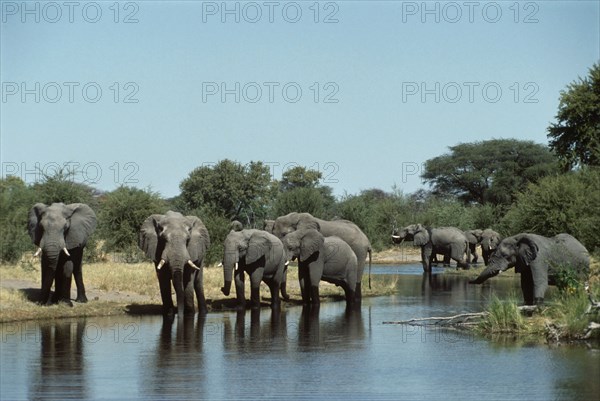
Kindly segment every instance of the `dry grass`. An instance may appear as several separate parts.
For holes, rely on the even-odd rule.
[[[133,310],[143,310],[160,313],[161,302],[158,283],[151,263],[130,264],[110,262],[84,264],[83,274],[89,303],[83,304],[74,303],[72,308],[65,305],[57,305],[42,307],[36,304],[40,286],[40,267],[25,260],[16,265],[0,265],[0,322],[36,319],[51,319],[69,317],[108,315],[129,313]],[[224,296],[220,290],[223,285],[223,273],[221,268],[214,266],[204,268],[204,288],[209,310],[221,309],[224,305],[234,305],[235,288],[229,297]],[[397,281],[373,275],[372,289],[368,289],[368,280],[366,274],[363,280],[363,296],[368,297],[393,294]],[[292,303],[300,303],[301,297],[296,266],[288,266],[287,287]],[[341,288],[328,283],[322,282],[320,286],[321,301],[344,300],[344,293]],[[269,288],[263,283],[261,287],[261,296],[264,302],[270,302]],[[246,278],[246,299],[250,297],[250,282]],[[75,297],[75,283],[72,287],[72,297]]]

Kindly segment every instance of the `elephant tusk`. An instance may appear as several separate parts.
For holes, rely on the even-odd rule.
[[[239,267],[239,263],[237,262],[236,261],[234,270],[237,271]]]
[[[164,259],[161,259],[159,263],[156,268],[158,270],[159,270],[163,267],[166,262]]]
[[[290,261],[288,260],[286,260],[285,264],[283,265],[287,267],[289,265]]]
[[[392,238],[395,239],[401,239],[403,238],[397,235],[392,235]]]
[[[42,250],[41,246],[34,254],[33,256],[34,258],[39,256],[42,251]]]
[[[193,260],[188,260],[187,264],[191,267],[197,270],[202,270],[191,261]]]
[[[66,247],[64,248],[63,249],[64,253],[69,257],[71,256]]]
[[[223,263],[221,261],[218,266],[219,267],[223,267]]]

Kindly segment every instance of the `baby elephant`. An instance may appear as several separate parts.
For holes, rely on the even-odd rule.
[[[303,303],[307,304],[311,303],[315,306],[319,306],[319,281],[323,280],[342,287],[345,293],[347,307],[354,303],[357,277],[357,258],[350,246],[337,236],[324,237],[317,229],[301,229],[288,234],[283,238],[283,242],[290,258],[298,258],[299,264],[299,278]]]

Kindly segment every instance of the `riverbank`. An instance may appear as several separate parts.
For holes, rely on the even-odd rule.
[[[40,266],[25,260],[17,265],[0,265],[0,322],[96,316],[106,316],[128,314],[160,314],[162,303],[153,266],[150,262],[129,264],[108,262],[85,264],[83,275],[89,302],[84,304],[74,302],[74,306],[56,305],[41,307],[35,302],[39,299],[40,285]],[[232,294],[227,297],[222,294],[220,289],[223,285],[223,275],[222,268],[216,266],[204,267],[204,286],[209,312],[235,308],[235,289],[232,288]],[[387,277],[374,275],[369,290],[367,269],[363,279],[363,298],[394,294],[397,279],[391,280]],[[287,291],[291,300],[283,303],[293,305],[302,303],[296,266],[290,265],[288,269]],[[344,294],[341,288],[322,281],[320,288],[321,302],[334,300],[344,302]],[[261,287],[261,299],[265,306],[269,305],[270,295],[268,287],[262,282]],[[249,280],[246,279],[246,298],[250,297]],[[73,282],[71,297],[76,298],[76,288]]]

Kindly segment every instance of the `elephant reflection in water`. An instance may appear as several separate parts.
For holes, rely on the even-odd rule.
[[[223,336],[225,350],[244,351],[252,350],[261,352],[272,347],[277,344],[282,344],[288,341],[286,313],[276,309],[270,311],[269,318],[265,318],[261,320],[261,310],[259,309],[254,309],[250,311],[237,311],[235,317],[235,322],[233,327],[230,319],[224,319]],[[250,325],[247,327],[247,314],[250,313]],[[262,311],[265,315],[267,311]]]
[[[77,321],[69,321],[50,324],[44,324],[40,326],[35,325],[40,331],[41,339],[40,365],[39,378],[32,381],[33,385],[29,387],[29,399],[50,398],[59,398],[85,399],[89,398],[86,369],[84,362],[84,351],[86,320]],[[56,377],[60,377],[60,387],[55,381]]]
[[[346,348],[352,343],[352,350],[356,350],[357,344],[362,344],[361,340],[365,338],[365,331],[361,311],[360,309],[346,309],[331,321],[321,322],[320,317],[321,313],[319,309],[309,308],[303,307],[298,326],[298,344],[299,348],[323,348],[327,347],[327,349]],[[326,340],[333,338],[339,338],[342,337],[342,341],[331,342]]]
[[[208,383],[201,380],[193,380],[204,377],[200,374],[192,379],[188,377],[183,384],[182,371],[192,366],[195,372],[202,372],[205,365],[203,347],[204,349],[206,317],[199,315],[197,320],[191,315],[176,319],[172,316],[162,318],[162,324],[155,351],[144,353],[146,357],[141,360],[140,372],[142,372],[139,393],[146,396],[142,398],[155,398],[170,399],[176,393],[178,398],[187,399],[197,398],[202,399],[208,398],[207,389]]]

